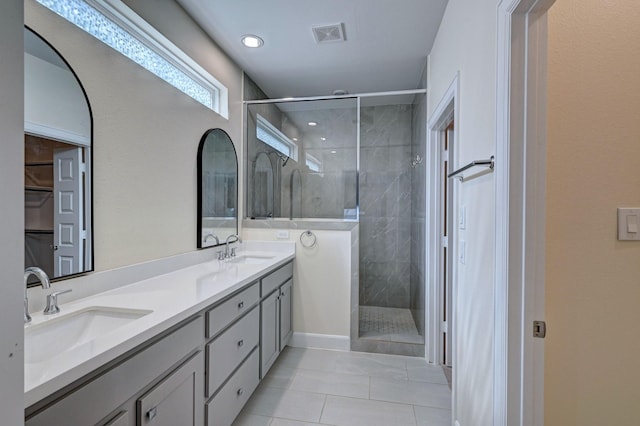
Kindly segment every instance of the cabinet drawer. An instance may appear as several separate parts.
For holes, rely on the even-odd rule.
[[[207,312],[207,328],[206,337],[209,338],[216,335],[216,334],[235,319],[249,310],[252,306],[258,302],[259,298],[259,286],[257,282],[248,288],[234,296]]]
[[[291,262],[261,279],[261,296],[264,297],[268,295],[286,281],[293,276],[293,263]]]
[[[231,327],[206,346],[207,352],[207,396],[211,396],[233,371],[258,344],[259,340],[259,310],[257,305],[253,310]]]
[[[236,372],[227,383],[213,399],[206,405],[207,426],[228,426],[232,424],[234,420],[257,386],[259,381],[259,361],[258,350],[256,349],[240,368]]]

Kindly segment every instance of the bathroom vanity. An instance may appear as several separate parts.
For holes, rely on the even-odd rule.
[[[26,425],[200,425],[219,426],[231,424],[292,335],[291,293],[292,289],[294,248],[292,244],[279,251],[241,251],[236,258],[199,264],[63,305],[61,313],[47,319],[35,313],[33,323],[25,326],[25,385]],[[57,349],[47,357],[47,330],[55,337],[59,330],[74,326],[74,317],[81,318],[88,333],[98,334]],[[100,328],[100,321],[115,328]]]

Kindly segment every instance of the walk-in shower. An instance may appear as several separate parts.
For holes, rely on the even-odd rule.
[[[399,93],[327,98],[248,102],[246,112],[246,145],[247,219],[313,220],[342,225],[351,224],[357,242],[353,269],[351,325],[351,346],[354,350],[422,356],[425,352],[424,329],[425,189],[426,185],[423,159],[426,140],[426,111],[425,94],[421,91]]]

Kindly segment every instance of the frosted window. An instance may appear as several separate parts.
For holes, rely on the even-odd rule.
[[[316,172],[321,172],[322,170],[322,162],[315,157],[310,154],[307,153],[305,156],[307,168],[308,167],[311,171]]]
[[[297,161],[297,145],[279,130],[272,125],[271,123],[259,114],[257,115],[256,138],[273,148],[284,155],[291,158],[295,161]]]
[[[162,56],[115,23],[93,7],[81,0],[36,0],[41,4],[69,21],[135,62],[181,91],[214,111],[218,111],[216,91],[203,86],[167,60]]]

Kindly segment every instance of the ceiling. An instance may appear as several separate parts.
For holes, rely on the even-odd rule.
[[[330,95],[336,90],[345,90],[350,94],[416,89],[443,15],[448,0],[181,0],[176,0],[223,49],[233,58],[270,98],[275,98]],[[346,41],[318,44],[314,37],[312,27],[343,24]],[[244,34],[254,34],[264,39],[264,46],[255,50],[244,47],[240,41]]]

